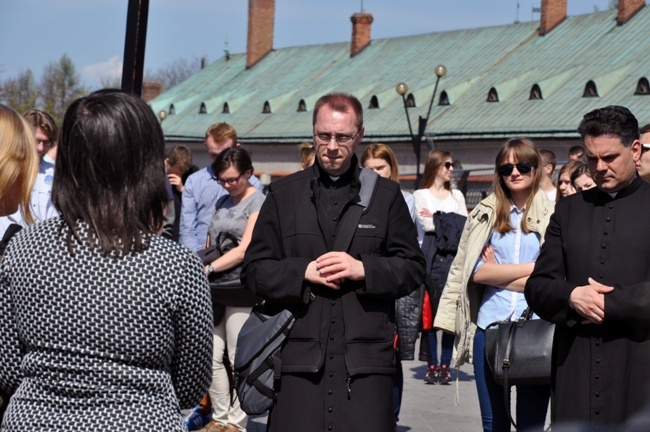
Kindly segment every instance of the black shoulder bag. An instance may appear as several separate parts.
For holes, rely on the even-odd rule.
[[[497,383],[503,386],[506,408],[512,424],[517,430],[517,426],[512,416],[510,408],[510,386],[515,385],[551,385],[551,362],[555,325],[541,319],[531,319],[534,312],[528,307],[517,321],[506,321],[494,322],[487,327],[485,333],[485,354],[488,364]]]

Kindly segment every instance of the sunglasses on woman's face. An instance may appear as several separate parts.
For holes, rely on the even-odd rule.
[[[448,170],[451,169],[453,167],[453,163],[451,162],[446,162],[442,165]]]
[[[501,165],[497,168],[497,172],[502,176],[507,176],[511,175],[515,167],[520,174],[526,174],[531,172],[533,168],[531,162],[521,162],[514,164],[509,163]]]

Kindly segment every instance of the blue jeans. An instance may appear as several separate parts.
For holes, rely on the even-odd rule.
[[[431,355],[431,359],[428,363],[428,366],[449,365],[451,360],[455,335],[441,331],[442,334],[441,347],[440,363],[438,363],[437,346],[437,330],[431,330],[426,332],[428,336]]]
[[[398,352],[396,355],[396,370],[393,376],[393,392],[394,414],[394,420],[396,425],[399,420],[399,415],[401,407],[403,388],[404,379],[403,378],[403,370],[402,363],[400,357]]]
[[[473,353],[475,378],[484,432],[509,432],[511,428],[510,420],[506,408],[502,386],[497,384],[494,378],[485,358],[485,331],[477,328],[474,338]],[[519,430],[533,431],[537,430],[542,431],[545,422],[550,395],[550,386],[528,385],[518,385],[517,389],[516,412],[516,420]]]

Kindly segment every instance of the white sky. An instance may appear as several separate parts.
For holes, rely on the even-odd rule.
[[[73,61],[84,82],[92,89],[100,86],[100,77],[121,73],[128,0],[0,0],[0,81],[29,68],[39,77],[45,65],[67,53]],[[248,0],[150,0],[150,6],[144,70],[154,71],[180,58],[191,59],[205,55],[210,63],[223,56],[224,44],[227,38],[231,54],[246,52],[246,41]],[[538,14],[532,15],[532,7],[539,7],[539,0],[363,0],[364,11],[374,15],[371,34],[373,39],[459,29],[509,24],[515,20],[519,3],[519,18],[522,22],[540,19]],[[274,48],[291,46],[350,41],[351,36],[350,15],[360,10],[362,0],[276,0]],[[606,9],[610,0],[568,0],[568,15],[577,15]]]

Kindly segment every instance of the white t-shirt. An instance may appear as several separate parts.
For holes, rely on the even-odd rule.
[[[415,199],[416,213],[417,220],[422,228],[425,232],[433,232],[435,229],[432,217],[425,217],[420,214],[420,210],[427,209],[433,214],[437,211],[440,211],[448,213],[452,212],[464,216],[468,216],[467,208],[463,194],[456,189],[452,189],[451,194],[443,199],[436,198],[428,189],[418,189],[413,194]]]

